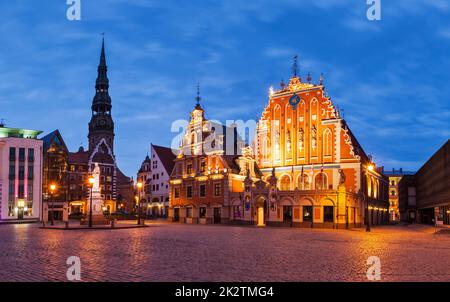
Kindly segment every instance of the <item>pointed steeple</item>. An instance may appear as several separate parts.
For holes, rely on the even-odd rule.
[[[103,35],[102,42],[102,47],[101,51],[100,62],[99,66],[103,66],[106,67],[106,63],[105,48],[105,42],[104,37]]]
[[[96,83],[96,87],[97,91],[107,91],[109,88],[109,80],[107,76],[107,67],[106,63],[105,46],[105,41],[103,36],[102,41],[102,46],[101,51],[100,60],[98,68],[98,75]]]
[[[96,93],[93,99],[91,108],[92,112],[92,117],[89,126],[89,150],[93,150],[103,137],[111,149],[113,149],[114,131],[114,123],[112,119],[111,112],[112,107],[111,103],[111,99],[109,95],[109,80],[107,74],[107,70],[105,50],[105,41],[103,36],[99,65],[98,68],[98,74],[95,87]]]

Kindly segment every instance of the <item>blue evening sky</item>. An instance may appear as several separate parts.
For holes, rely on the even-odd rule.
[[[106,32],[106,48],[116,133],[115,149],[120,168],[129,176],[135,175],[151,143],[169,146],[174,135],[169,130],[174,119],[186,119],[195,102],[195,85],[200,81],[204,108],[209,119],[253,119],[259,116],[267,102],[268,87],[290,77],[292,56],[297,53],[303,78],[311,71],[314,82],[324,72],[327,92],[344,111],[346,120],[367,153],[372,154],[376,164],[391,168],[418,169],[450,136],[450,0],[382,0],[382,21],[369,22],[366,17],[367,0],[221,0],[160,1],[144,0],[81,0],[81,21],[67,21],[66,16],[67,0],[19,0],[0,3],[0,117],[5,119],[9,127],[39,129],[46,133],[59,128],[71,151],[77,150],[81,142],[86,148],[90,106],[93,96],[102,32]]]

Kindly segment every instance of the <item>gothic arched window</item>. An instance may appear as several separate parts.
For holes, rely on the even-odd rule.
[[[323,155],[326,156],[331,156],[332,154],[332,140],[330,128],[329,130],[328,128],[324,130],[323,135]]]

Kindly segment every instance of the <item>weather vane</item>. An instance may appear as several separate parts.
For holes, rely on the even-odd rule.
[[[201,99],[200,94],[200,84],[198,81],[197,88],[197,95],[196,97],[197,105],[199,105]]]
[[[292,69],[294,76],[296,77],[298,73],[298,55],[296,55],[298,54],[294,55],[293,60],[294,58],[294,61]]]

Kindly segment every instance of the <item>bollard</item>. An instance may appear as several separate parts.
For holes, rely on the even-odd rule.
[[[115,221],[113,218],[111,221],[111,228],[114,229],[115,227]]]
[[[65,228],[68,229],[69,227],[69,222],[67,221],[65,221]]]

